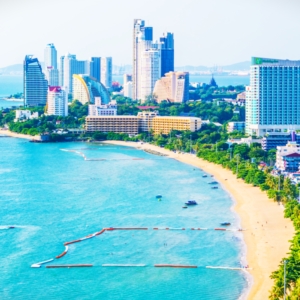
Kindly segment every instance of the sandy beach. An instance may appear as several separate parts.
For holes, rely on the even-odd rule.
[[[227,170],[218,165],[199,159],[195,155],[174,153],[165,149],[149,144],[144,144],[132,142],[112,141],[105,141],[104,143],[134,147],[144,149],[150,149],[161,153],[166,154],[170,157],[187,164],[200,168],[214,176],[216,180],[220,182],[225,190],[232,195],[235,203],[234,209],[240,217],[242,228],[247,230],[243,232],[245,242],[247,247],[247,253],[246,255],[248,266],[253,269],[249,271],[253,278],[253,284],[247,298],[259,300],[268,299],[269,291],[271,289],[273,282],[270,278],[271,273],[277,269],[280,262],[286,255],[289,250],[289,240],[291,240],[294,234],[294,228],[290,220],[284,218],[283,212],[284,208],[268,198],[265,192],[262,192],[259,188],[246,184],[241,179],[237,179],[235,175],[229,170]]]
[[[4,135],[12,137],[21,138],[31,140],[35,140],[40,141],[41,139],[39,135],[35,136],[28,135],[12,132],[8,130],[6,130],[0,129],[0,135]]]

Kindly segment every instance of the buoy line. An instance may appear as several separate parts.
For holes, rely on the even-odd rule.
[[[149,230],[149,228],[143,227],[109,227],[107,228],[103,228],[103,229],[99,231],[81,238],[67,242],[64,243],[65,249],[63,252],[55,257],[56,259],[60,259],[68,253],[68,245],[81,242],[102,234],[107,231],[122,230]],[[210,229],[206,228],[178,228],[164,227],[166,228],[153,227],[153,230],[194,230],[204,230],[227,231],[244,231],[244,229],[235,229],[217,228],[213,228]],[[194,268],[198,266],[164,265],[155,265],[155,267],[167,267],[188,268]],[[39,263],[35,263],[30,266],[33,268],[39,268],[44,264],[45,264],[54,260],[53,258]],[[105,264],[101,266],[146,266],[144,265],[123,265]],[[225,268],[229,269],[226,267],[212,267],[208,266],[206,268]],[[231,269],[245,269],[243,268],[228,268]],[[72,265],[68,265],[69,267]]]

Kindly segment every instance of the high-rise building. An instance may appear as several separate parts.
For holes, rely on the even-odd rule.
[[[133,72],[132,76],[133,86],[133,99],[141,99],[139,91],[140,84],[141,64],[140,66],[141,60],[141,54],[146,47],[151,48],[153,36],[153,27],[145,27],[145,21],[140,19],[134,19],[133,38]]]
[[[47,114],[49,115],[64,116],[68,116],[68,100],[67,95],[63,89],[60,88],[62,87],[56,86],[49,86],[47,100]]]
[[[46,77],[48,81],[48,85],[51,86],[58,86],[59,84],[59,75],[57,67],[57,52],[55,47],[54,44],[47,44],[44,54],[44,68]]]
[[[62,73],[61,80],[61,86],[63,86],[65,90],[68,94],[72,94],[73,92],[73,75],[76,74],[85,74],[89,75],[90,73],[90,62],[88,61],[81,61],[76,59],[76,55],[68,54],[67,54],[63,57],[61,57],[61,75]]]
[[[170,102],[179,103],[185,102],[189,100],[189,72],[170,72],[165,74],[165,76],[156,81],[156,82],[153,94],[157,102],[162,102],[160,101],[166,100]]]
[[[89,103],[92,104],[98,103],[96,102],[99,101],[103,104],[108,104],[110,101],[110,96],[107,90],[104,85],[93,78],[87,75],[79,74],[80,75],[74,74],[73,77],[73,100],[77,100],[83,104]]]
[[[37,58],[35,58],[31,55],[26,55],[24,61],[23,68],[23,77],[24,99],[24,106],[42,106],[46,105],[47,97],[48,83],[43,72],[40,64]]]
[[[162,35],[164,36],[160,38],[161,48],[161,77],[165,75],[165,74],[169,72],[174,71],[174,37],[173,33],[166,32],[168,33]]]
[[[96,79],[97,79],[97,81],[101,82],[101,57],[92,57],[91,59],[91,63],[90,76],[91,76]]]
[[[250,77],[250,86],[246,87],[246,132],[250,135],[263,136],[268,133],[282,133],[291,130],[300,130],[300,124],[300,61],[295,61],[274,59],[253,57],[251,62]]]
[[[112,86],[112,58],[110,57],[102,57],[101,60],[101,77],[100,75],[101,83],[108,89],[110,89]]]
[[[172,33],[167,33],[163,35],[158,42],[153,42],[153,27],[145,27],[145,21],[140,19],[134,19],[133,40],[133,96],[132,94],[133,99],[139,99],[143,101],[149,98],[153,99],[153,91],[156,81],[167,72],[174,71],[174,37]]]
[[[132,75],[130,74],[124,74],[123,77],[123,85],[127,83],[127,82],[131,82],[132,80]]]
[[[45,69],[50,66],[54,68],[55,69],[57,69],[57,51],[53,43],[49,44],[47,44],[46,49],[45,47],[44,58],[44,65]]]

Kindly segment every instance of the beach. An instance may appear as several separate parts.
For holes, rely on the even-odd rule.
[[[3,135],[13,137],[26,139],[31,140],[41,141],[41,137],[38,135],[34,136],[23,134],[17,133],[7,130],[0,129],[0,135]]]
[[[268,299],[269,291],[272,289],[273,281],[270,276],[273,271],[277,270],[281,260],[284,258],[289,250],[289,240],[291,240],[294,234],[294,228],[292,222],[288,219],[284,219],[284,208],[268,198],[266,193],[257,188],[245,183],[242,179],[237,179],[235,175],[229,170],[223,168],[219,165],[214,164],[187,153],[181,154],[172,152],[154,145],[143,143],[115,141],[106,141],[102,143],[126,146],[157,151],[181,162],[195,166],[214,176],[215,178],[232,197],[234,201],[234,209],[241,219],[241,227],[246,230],[242,232],[247,249],[246,258],[250,268],[249,272],[253,278],[252,286],[247,298],[257,300]]]

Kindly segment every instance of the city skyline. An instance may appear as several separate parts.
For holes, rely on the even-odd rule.
[[[68,52],[77,54],[78,59],[86,59],[95,55],[99,56],[112,57],[116,65],[122,65],[131,64],[132,19],[142,18],[155,29],[153,33],[154,41],[159,40],[160,33],[171,31],[176,35],[176,49],[175,66],[190,65],[225,65],[248,60],[251,56],[272,57],[295,60],[299,59],[299,42],[295,37],[295,28],[299,28],[300,21],[297,15],[298,4],[295,0],[288,3],[281,0],[272,1],[241,3],[235,0],[210,3],[192,0],[175,4],[170,0],[160,1],[154,0],[149,7],[137,1],[131,1],[135,9],[130,11],[127,3],[120,1],[104,4],[94,0],[86,0],[84,7],[80,1],[72,1],[71,7],[69,1],[59,2],[57,0],[40,2],[36,0],[30,0],[25,3],[19,0],[13,0],[1,5],[0,17],[2,28],[0,36],[4,46],[1,50],[0,66],[4,67],[22,62],[25,53],[31,53],[41,61],[43,57],[44,45],[54,43],[58,51],[58,58]],[[55,21],[48,22],[44,21],[45,12],[50,15],[56,15]],[[97,37],[92,39],[86,33],[86,28],[93,28]],[[97,18],[100,7],[104,11],[101,18]],[[35,18],[27,18],[28,14],[34,14]],[[28,35],[30,31],[35,31],[35,35]],[[72,7],[72,13],[65,14]],[[37,28],[36,24],[43,24]],[[13,23],[10,17],[14,16]],[[77,22],[79,16],[81,21]]]

